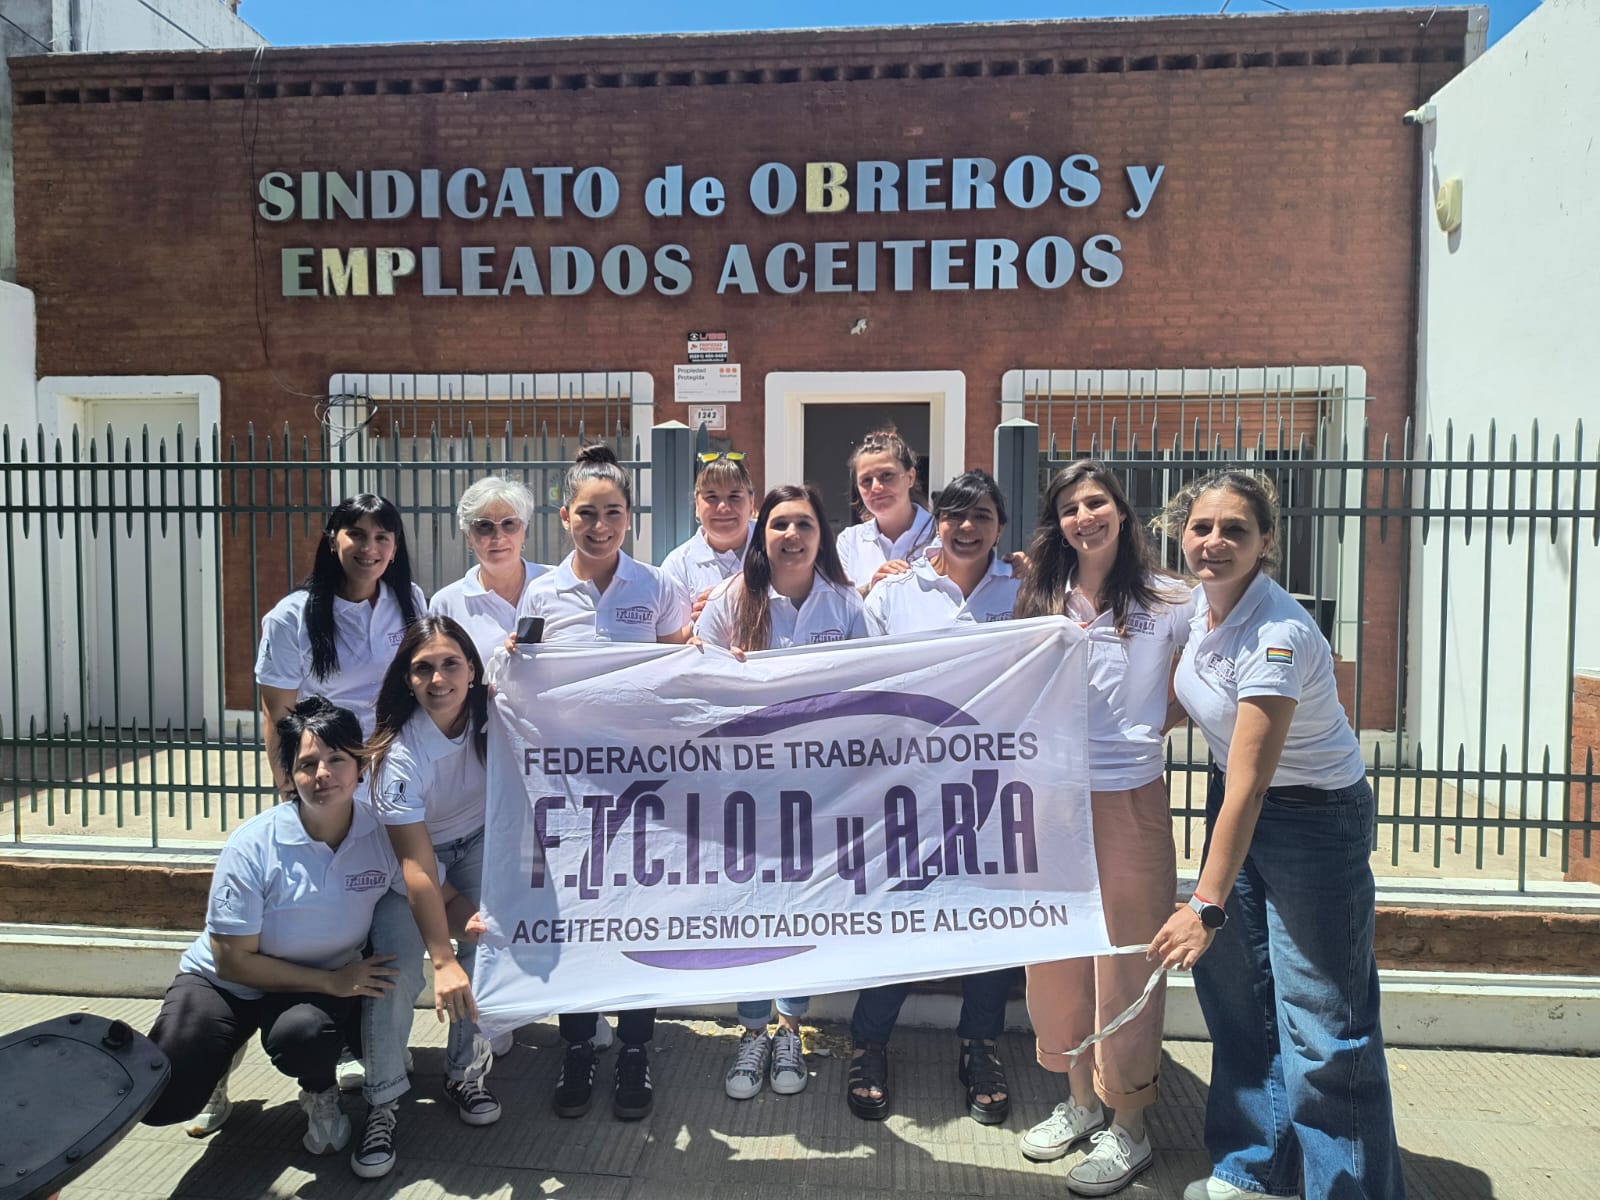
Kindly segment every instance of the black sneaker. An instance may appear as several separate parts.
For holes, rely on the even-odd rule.
[[[557,1116],[564,1118],[576,1118],[585,1115],[590,1110],[596,1065],[596,1052],[591,1041],[567,1043],[562,1070],[553,1094],[553,1107]]]
[[[648,1055],[645,1045],[625,1045],[620,1052],[616,1070],[614,1101],[614,1115],[620,1120],[639,1120],[649,1115],[653,1105],[653,1093],[649,1072]]]

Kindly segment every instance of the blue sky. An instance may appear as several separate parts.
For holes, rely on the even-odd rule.
[[[554,4],[551,0],[245,0],[239,14],[276,45],[460,40],[901,24],[1214,13],[1222,7],[1222,0],[1202,2],[1175,0],[1054,0],[693,0],[595,0]],[[1490,39],[1496,41],[1535,7],[1537,0],[1491,0]],[[1393,3],[1281,0],[1284,7],[1299,11],[1395,7]],[[1264,0],[1229,0],[1230,13],[1270,13],[1275,8]]]

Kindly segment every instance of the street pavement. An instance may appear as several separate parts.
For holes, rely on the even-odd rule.
[[[966,1116],[953,1032],[901,1028],[892,1045],[893,1116],[878,1124],[854,1119],[843,1102],[849,1032],[837,1024],[808,1029],[810,1086],[797,1097],[763,1093],[743,1103],[725,1098],[721,1080],[738,1038],[732,1022],[670,1019],[659,1022],[652,1060],[656,1111],[646,1120],[623,1124],[610,1115],[609,1088],[614,1051],[603,1054],[594,1108],[581,1120],[558,1120],[548,1106],[562,1054],[553,1022],[524,1027],[512,1052],[497,1060],[489,1081],[505,1112],[499,1124],[482,1128],[464,1126],[441,1094],[444,1028],[422,1009],[414,1025],[415,1087],[400,1105],[399,1165],[384,1181],[360,1181],[350,1172],[347,1153],[316,1159],[299,1145],[304,1126],[293,1082],[276,1074],[255,1042],[233,1080],[234,1113],[221,1131],[201,1141],[173,1129],[138,1128],[63,1193],[67,1200],[149,1200],[160,1197],[232,1200],[285,1197],[432,1200],[551,1197],[561,1200],[928,1200],[929,1196],[1029,1200],[1068,1196],[1064,1178],[1078,1154],[1050,1164],[1030,1164],[1017,1150],[1017,1137],[1062,1097],[1060,1082],[1033,1064],[1030,1038],[1010,1032],[1000,1044],[1013,1086],[1013,1112],[1005,1125],[984,1128]],[[1418,1200],[1594,1200],[1600,1196],[1600,1059],[1576,1056],[1401,1048],[1388,1053],[1410,1198]],[[1167,1042],[1160,1098],[1149,1119],[1156,1163],[1122,1194],[1131,1200],[1177,1200],[1186,1182],[1209,1171],[1201,1137],[1210,1047],[1204,1042]],[[147,1029],[158,1002],[0,993],[0,1033],[83,1008]],[[343,1099],[358,1140],[366,1108],[357,1093]],[[0,1097],[8,1121],[16,1098]]]

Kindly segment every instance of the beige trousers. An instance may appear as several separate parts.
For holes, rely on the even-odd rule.
[[[1131,790],[1093,792],[1091,796],[1093,828],[1104,911],[1112,943],[1118,947],[1146,944],[1174,911],[1176,860],[1164,778]],[[1122,1012],[1138,998],[1155,967],[1139,953],[1033,964],[1027,967],[1027,1003],[1036,1038],[1037,1061],[1050,1072],[1065,1073],[1070,1069],[1067,1052]],[[1121,1111],[1145,1108],[1156,1101],[1164,1018],[1165,980],[1161,981],[1140,1016],[1094,1047],[1094,1090],[1103,1103]]]

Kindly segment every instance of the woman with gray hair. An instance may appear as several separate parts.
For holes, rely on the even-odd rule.
[[[522,555],[527,527],[534,514],[536,499],[523,483],[497,475],[478,480],[463,493],[457,508],[458,522],[477,561],[460,580],[441,589],[431,600],[430,613],[453,618],[468,632],[485,663],[516,625],[516,607],[528,583],[551,568],[526,561]]]

